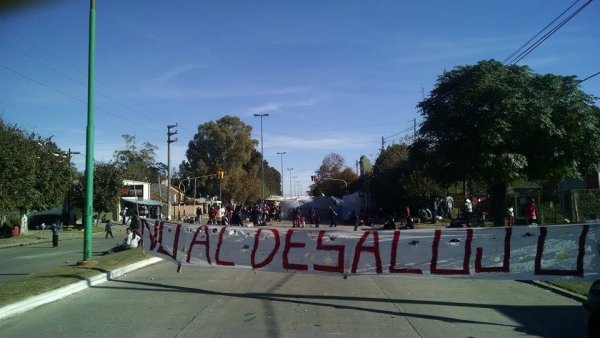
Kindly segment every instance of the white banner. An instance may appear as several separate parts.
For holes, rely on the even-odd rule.
[[[255,228],[212,226],[174,223],[150,219],[142,221],[142,237],[144,249],[151,254],[184,265],[225,267],[259,269],[267,271],[321,273],[346,275],[361,274],[459,277],[485,279],[531,280],[565,278],[583,280],[600,279],[600,224],[585,224],[496,228],[409,230],[370,230],[354,232],[308,228]]]

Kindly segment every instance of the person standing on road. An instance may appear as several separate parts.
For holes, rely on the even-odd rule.
[[[57,247],[58,245],[59,234],[60,228],[56,221],[52,223],[51,227],[52,235],[52,239],[53,247]]]
[[[132,210],[132,213],[130,227],[133,231],[135,233],[137,233],[139,229],[140,224],[139,223],[139,217],[137,211],[138,210]]]
[[[107,239],[109,234],[112,237],[110,238],[114,238],[112,232],[112,225],[110,221],[106,223],[105,228],[105,239]]]
[[[468,227],[472,227],[473,225],[473,205],[471,199],[467,198],[465,200],[465,209],[467,221],[467,225]]]
[[[202,223],[202,219],[203,211],[201,207],[200,206],[196,208],[196,223]]]
[[[128,208],[126,207],[122,210],[121,214],[122,220],[122,225],[126,225],[127,221],[127,216]]]
[[[312,219],[314,223],[315,227],[315,228],[319,228],[320,222],[320,215],[319,211],[313,208],[312,211]]]
[[[433,209],[431,223],[434,224],[437,222],[438,212],[438,198],[434,198],[432,202],[432,205]]]
[[[404,208],[405,227],[408,229],[414,229],[414,226],[413,221],[411,215],[410,207],[407,204]]]
[[[445,208],[447,216],[448,219],[452,219],[452,213],[453,205],[454,201],[451,195],[448,193],[446,198],[445,199]]]
[[[337,213],[334,209],[333,206],[330,205],[328,210],[330,218],[330,227],[337,227],[336,220]]]
[[[514,225],[515,223],[514,210],[515,209],[511,206],[510,205],[507,211],[508,225],[510,227]]]
[[[216,205],[213,204],[209,210],[209,219],[208,224],[211,225],[215,225],[216,223],[217,212],[217,208]]]
[[[529,203],[525,204],[525,210],[524,214],[526,215],[527,219],[527,221],[529,225],[538,223],[537,222],[537,207],[534,198],[530,198],[530,199]]]
[[[236,207],[231,217],[230,224],[234,226],[244,226],[243,223],[243,218],[241,208],[240,206],[236,206]]]

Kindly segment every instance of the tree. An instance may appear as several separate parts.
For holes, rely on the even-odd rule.
[[[94,211],[99,215],[103,212],[109,212],[117,209],[121,195],[121,190],[123,186],[123,179],[121,171],[114,163],[107,163],[99,162],[94,164],[94,183],[93,206]],[[85,176],[80,172],[73,185],[73,206],[83,209],[85,206]]]
[[[438,180],[445,184],[469,180],[488,182],[493,202],[494,222],[497,226],[504,224],[505,198],[507,185],[518,179],[559,181],[568,177],[576,177],[591,166],[595,165],[600,157],[600,115],[594,104],[594,97],[583,92],[579,87],[577,79],[572,76],[543,75],[534,73],[526,66],[506,65],[493,60],[479,62],[475,65],[460,66],[443,73],[439,78],[430,96],[419,104],[424,120],[412,149],[416,153],[422,153],[421,159],[430,163]]]
[[[197,189],[198,193],[216,196],[221,191],[224,200],[240,202],[253,201],[260,197],[261,189],[260,177],[261,163],[264,163],[265,173],[265,194],[270,194],[279,190],[280,174],[265,161],[260,153],[256,151],[257,141],[251,138],[252,127],[244,123],[237,117],[227,115],[216,121],[208,122],[198,126],[198,131],[189,143],[186,153],[187,160],[180,165],[181,178],[211,175],[219,171],[224,171],[224,178],[221,183],[213,177],[199,179],[197,183],[201,189]]]
[[[114,164],[108,163],[95,163],[94,176],[93,207],[98,216],[103,212],[108,212],[114,210],[116,210],[119,204],[119,199],[121,195],[121,189],[123,185],[123,179],[120,171]],[[97,218],[99,221],[100,217]]]
[[[371,180],[371,190],[377,205],[389,211],[394,210],[398,210],[407,203],[406,195],[402,193],[403,190],[402,179],[406,174],[406,169],[408,161],[408,149],[406,145],[402,144],[396,144],[386,148],[378,157],[373,168]]]
[[[363,155],[362,155],[359,160],[360,171],[360,175],[364,175],[368,174],[372,172],[373,166],[367,156]]]
[[[131,180],[146,181],[154,180],[159,175],[166,176],[168,167],[164,164],[156,161],[156,152],[158,147],[148,142],[144,142],[141,148],[138,149],[136,137],[125,133],[122,137],[125,143],[125,149],[116,150],[113,155],[116,168],[121,171],[123,178]]]
[[[413,210],[429,207],[433,198],[437,196],[441,196],[442,192],[440,187],[413,158],[412,154],[409,148],[406,144],[396,144],[386,148],[377,159],[373,169],[371,180],[370,179],[373,196],[379,206],[389,211],[400,211],[404,206],[408,206]]]
[[[319,169],[315,172],[319,179],[319,180],[309,187],[311,195],[316,196],[324,195],[331,196],[341,197],[349,192],[346,186],[357,180],[358,177],[351,168],[346,167],[344,158],[340,155],[336,153],[331,153],[325,156]]]
[[[50,138],[44,138],[34,133],[27,133],[16,126],[5,124],[0,118],[0,212],[19,210],[24,213],[28,210],[43,210],[61,205],[65,199],[69,184],[70,173],[73,169],[67,158],[66,153],[60,149]]]

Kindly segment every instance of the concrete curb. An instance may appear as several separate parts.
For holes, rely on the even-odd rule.
[[[543,288],[550,291],[560,295],[564,297],[570,298],[577,301],[584,303],[587,301],[587,297],[570,291],[548,283],[541,281],[531,280],[531,284],[541,288]]]
[[[48,303],[58,300],[109,280],[115,278],[132,271],[151,265],[162,261],[162,259],[157,257],[151,257],[151,258],[122,267],[114,269],[115,270],[100,274],[81,281],[38,295],[29,298],[0,308],[0,320],[19,314]]]

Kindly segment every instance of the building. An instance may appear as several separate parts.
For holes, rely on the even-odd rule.
[[[142,217],[157,218],[162,218],[163,201],[151,199],[151,183],[131,180],[123,180],[123,185],[121,191],[121,202],[117,211],[117,215],[113,215],[117,219],[119,214],[120,216],[123,209],[128,208],[130,216],[134,212],[135,212]]]

